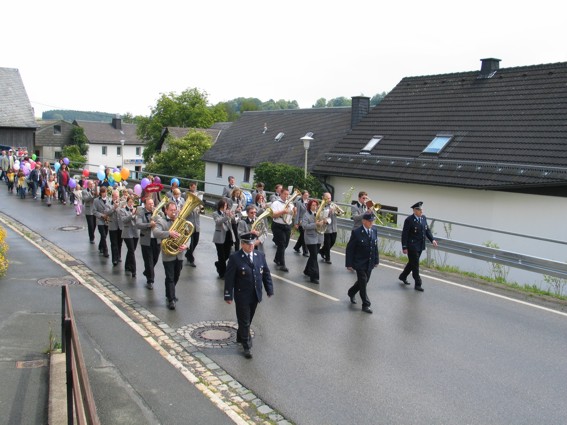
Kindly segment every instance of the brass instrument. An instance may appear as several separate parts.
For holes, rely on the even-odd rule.
[[[301,192],[297,189],[296,189],[293,195],[290,196],[286,201],[284,205],[284,210],[288,208],[290,204],[291,204],[295,201],[297,197],[301,196]],[[290,214],[284,214],[282,217],[283,221],[288,225],[291,225],[293,220],[293,213],[288,213]]]
[[[154,207],[154,210],[151,216],[151,220],[155,220],[155,219],[159,214],[161,217],[161,209],[169,202],[169,198],[167,196],[163,196],[158,205]]]
[[[258,235],[258,238],[262,244],[267,237],[268,231],[268,227],[263,218],[269,217],[273,217],[273,211],[270,207],[266,207],[265,211],[257,217],[251,227],[252,232],[256,231]]]
[[[174,256],[179,253],[179,249],[182,245],[186,245],[194,231],[194,225],[190,222],[186,220],[194,209],[198,207],[202,202],[197,196],[189,192],[187,195],[187,199],[171,226],[169,230],[173,230],[180,234],[175,238],[169,237],[162,240],[161,244],[164,254]]]
[[[345,215],[345,211],[344,210],[340,208],[340,206],[333,202],[331,202],[329,206],[332,210],[333,208],[336,216],[341,216]]]
[[[368,199],[365,203],[366,206],[368,210],[372,211],[375,216],[376,219],[379,224],[382,225],[384,224],[381,216],[379,212],[382,206],[380,203],[374,203],[372,200]]]
[[[327,217],[325,217],[325,207],[327,203],[326,199],[323,199],[317,210],[315,215],[316,225],[316,231],[320,234],[324,234],[327,228],[328,224]],[[319,224],[320,221],[323,221],[323,224]]]

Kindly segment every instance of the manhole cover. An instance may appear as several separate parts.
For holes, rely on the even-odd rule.
[[[72,277],[68,276],[67,277],[49,278],[45,278],[38,280],[38,284],[42,286],[53,286],[74,285],[78,285],[79,283],[77,280]]]
[[[195,346],[211,348],[225,348],[237,345],[236,340],[236,335],[238,326],[235,322],[227,321],[212,321],[207,322],[201,322],[181,327],[176,331],[180,334]],[[251,336],[254,337],[254,333],[251,329]]]
[[[57,228],[57,230],[64,231],[79,231],[84,229],[84,227],[80,226],[65,226]]]
[[[47,360],[45,359],[39,359],[41,360],[20,361],[16,361],[16,368],[19,369],[26,369],[33,368],[46,367],[47,365]]]

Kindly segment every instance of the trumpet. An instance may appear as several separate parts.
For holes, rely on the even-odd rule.
[[[333,202],[330,203],[329,208],[334,210],[336,216],[341,216],[345,215],[345,211],[344,210],[340,208],[340,206]]]
[[[380,209],[381,211],[382,205],[379,203],[374,203],[372,200],[368,199],[365,203],[366,206],[369,211],[372,211],[377,221],[380,225],[384,224],[381,216],[379,213]]]

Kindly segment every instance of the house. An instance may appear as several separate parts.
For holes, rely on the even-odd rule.
[[[70,144],[73,133],[74,126],[72,123],[62,120],[46,120],[44,121],[38,121],[39,127],[36,132],[35,137],[35,152],[38,157],[47,160],[57,160],[62,157],[62,151],[64,146]]]
[[[166,142],[168,135],[177,139],[185,137],[191,130],[201,131],[208,135],[211,139],[213,145],[215,144],[223,128],[221,125],[226,123],[217,123],[219,128],[213,126],[208,129],[177,127],[167,127],[163,128],[160,138],[158,142],[157,149],[159,151],[167,149],[167,142]],[[231,122],[226,124],[232,124]]]
[[[482,244],[492,240],[501,248],[562,261],[567,259],[564,246],[540,241],[527,244],[516,237],[460,226],[454,222],[563,241],[567,240],[567,226],[557,226],[564,221],[567,190],[567,63],[561,63],[505,68],[499,68],[500,59],[482,59],[481,70],[405,78],[344,137],[322,155],[312,171],[336,188],[336,200],[350,202],[360,190],[366,191],[373,200],[402,212],[411,213],[410,205],[423,200],[426,215],[437,220],[436,232],[438,236]]]
[[[18,69],[0,67],[0,145],[16,148],[24,148],[30,155],[35,152],[34,135],[38,126],[35,119],[34,114]]]
[[[205,167],[205,192],[220,195],[227,182],[228,176],[234,176],[238,185],[254,183],[254,166],[263,162],[277,162],[304,168],[307,155],[307,170],[311,171],[322,155],[346,135],[354,124],[370,109],[368,97],[355,97],[352,108],[320,108],[264,111],[247,111],[228,129],[222,132],[216,143],[203,156]],[[307,135],[313,139],[307,153],[301,139]]]
[[[123,123],[120,116],[116,116],[111,123],[84,121],[79,121],[75,120],[72,124],[82,127],[89,142],[89,147],[87,160],[90,172],[97,172],[100,165],[112,168],[128,168],[131,172],[131,176],[136,177],[136,173],[143,170],[144,162],[142,154],[144,147],[144,143],[137,136],[135,124]]]

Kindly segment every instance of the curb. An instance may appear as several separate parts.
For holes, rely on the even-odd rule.
[[[48,425],[60,425],[67,424],[67,396],[66,391],[66,358],[65,353],[56,352],[50,354],[49,379],[48,412]]]

